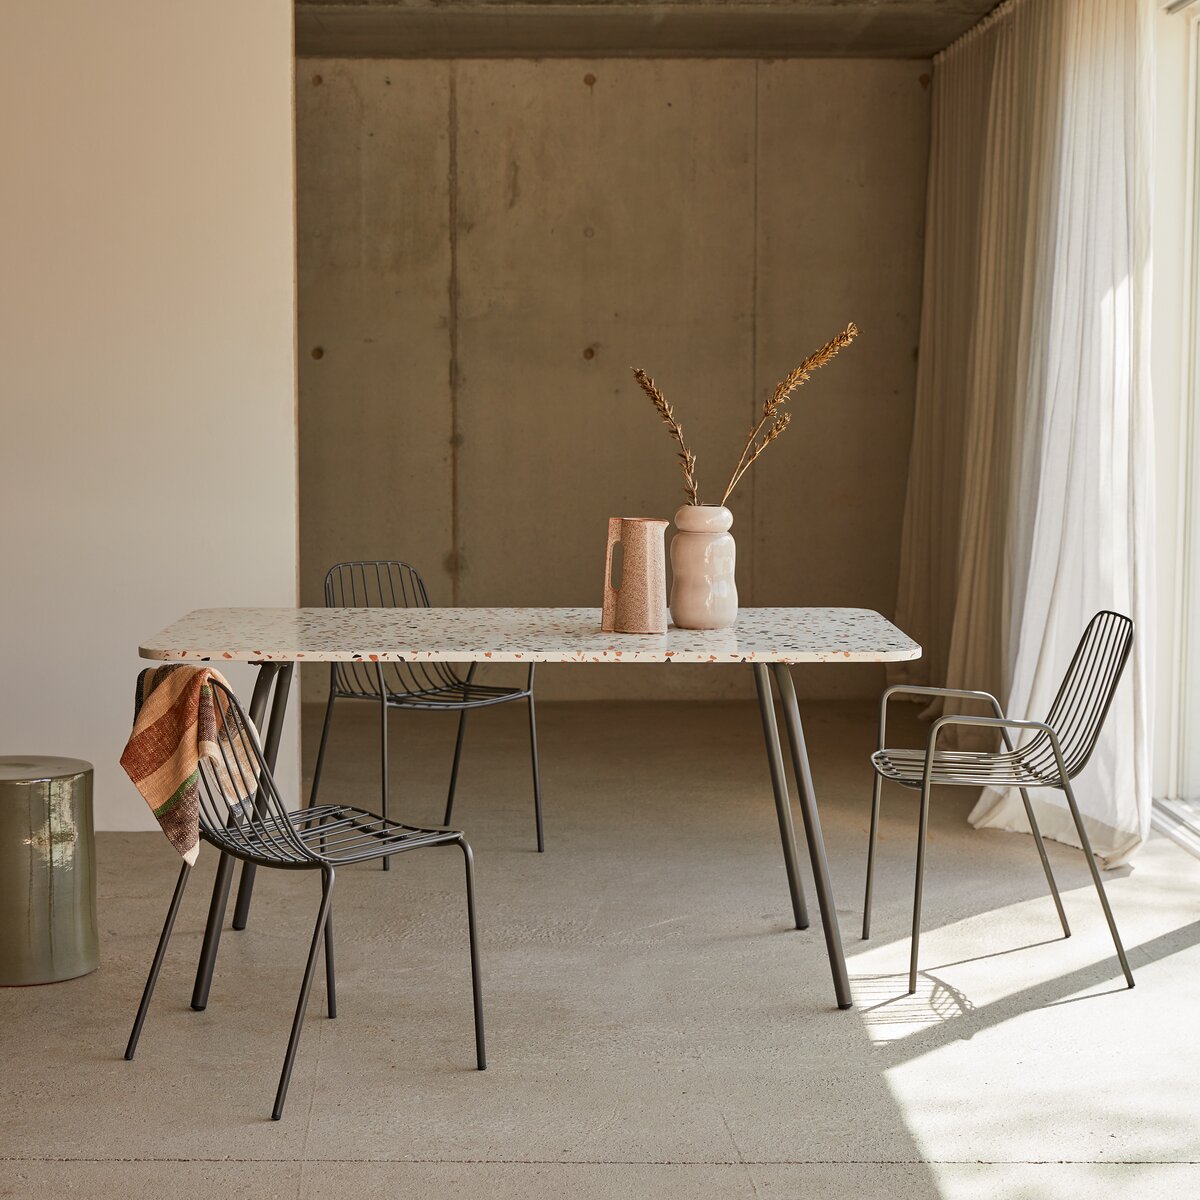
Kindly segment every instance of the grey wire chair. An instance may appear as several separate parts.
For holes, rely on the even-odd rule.
[[[468,711],[519,700],[527,701],[537,844],[538,852],[545,851],[534,692],[535,664],[529,663],[525,688],[484,685],[474,682],[477,664],[471,664],[464,679],[448,663],[377,663],[340,662],[331,664],[329,692],[309,803],[316,804],[335,702],[338,698],[371,701],[380,704],[381,732],[382,816],[389,816],[389,778],[387,728],[389,707],[436,711],[458,711],[460,715],[443,823],[452,819]],[[328,570],[324,585],[326,607],[431,607],[421,574],[411,565],[396,560],[354,560],[336,564]]]
[[[916,990],[926,838],[931,786],[1018,787],[1065,938],[1071,934],[1027,789],[1036,786],[1064,791],[1128,987],[1134,987],[1133,976],[1121,941],[1071,783],[1090,759],[1133,645],[1133,621],[1121,614],[1102,610],[1088,624],[1045,721],[1007,719],[997,699],[988,692],[900,685],[886,689],[881,702],[878,747],[871,760],[875,771],[864,904],[863,939],[869,938],[876,845],[882,783],[887,779],[921,791],[909,979],[909,994]],[[946,715],[933,722],[925,749],[886,749],[886,714],[890,698],[902,694],[973,699],[988,704],[995,715],[983,717]],[[1000,732],[1005,748],[999,752],[954,751],[937,748],[941,730],[954,726],[971,726]],[[1014,747],[1009,730],[1032,734],[1028,741]]]
[[[403,825],[342,803],[287,812],[252,726],[233,694],[214,680],[221,762],[201,761],[199,794],[201,838],[223,852],[258,866],[321,871],[321,899],[272,1114],[274,1121],[281,1118],[314,976],[318,952],[324,939],[328,1017],[337,1017],[331,900],[336,868],[429,846],[457,846],[464,854],[477,1064],[480,1071],[486,1068],[480,968],[477,941],[472,850],[462,832]],[[181,869],[124,1056],[127,1061],[134,1057],[191,868],[185,861]]]

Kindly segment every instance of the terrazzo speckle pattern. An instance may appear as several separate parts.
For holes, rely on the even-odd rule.
[[[903,661],[920,657],[921,648],[876,611],[850,608],[743,608],[735,627],[710,632],[669,628],[665,634],[602,633],[599,608],[432,608],[426,609],[216,608],[194,611],[141,644],[141,657],[158,660],[217,661],[291,661],[582,662],[782,663]]]

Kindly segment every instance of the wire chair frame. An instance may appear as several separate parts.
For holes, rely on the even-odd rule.
[[[910,994],[916,987],[925,850],[932,785],[1018,788],[1065,938],[1071,933],[1028,791],[1033,786],[1063,791],[1129,988],[1134,981],[1071,783],[1091,758],[1132,650],[1135,625],[1129,617],[1104,609],[1093,616],[1084,631],[1044,722],[1008,719],[995,696],[982,691],[899,685],[885,689],[880,708],[878,749],[871,757],[874,775],[862,938],[869,938],[876,848],[882,784],[886,779],[921,792],[909,981]],[[991,707],[993,716],[947,715],[934,720],[925,750],[892,750],[886,746],[886,718],[889,701],[899,694],[972,700]],[[1000,735],[1004,749],[998,752],[939,750],[939,735],[949,726],[982,727]],[[1014,745],[1012,734],[1028,739]]]
[[[225,853],[260,867],[319,870],[322,877],[322,896],[272,1115],[275,1120],[281,1119],[321,945],[325,948],[328,1016],[337,1017],[331,901],[336,867],[369,861],[428,846],[457,846],[464,855],[477,1061],[480,1071],[486,1066],[472,849],[463,834],[456,830],[403,825],[342,803],[289,812],[281,796],[254,727],[231,691],[215,680],[210,682],[217,719],[217,757],[201,760],[197,793],[200,838]],[[125,1053],[127,1061],[134,1057],[191,867],[183,863]]]
[[[418,571],[412,565],[396,560],[354,560],[336,564],[325,574],[324,589],[326,607],[347,608],[431,608],[426,588]],[[394,698],[431,696],[450,688],[463,688],[467,681],[455,673],[447,663],[384,663],[379,673],[373,669],[377,664],[331,663],[332,681],[339,694],[348,698],[380,699],[380,673],[387,695]]]
[[[432,711],[458,711],[460,717],[443,821],[448,826],[452,818],[468,711],[521,700],[527,704],[538,852],[545,851],[534,694],[535,664],[529,663],[525,688],[475,683],[476,664],[471,664],[464,677],[451,664],[430,662],[331,662],[329,691],[309,805],[316,806],[335,702],[340,699],[373,701],[381,706],[381,807],[383,816],[388,817],[390,794],[387,737],[387,709],[410,708]],[[325,605],[336,608],[432,608],[422,576],[414,566],[399,560],[362,559],[339,562],[328,569],[324,582]]]

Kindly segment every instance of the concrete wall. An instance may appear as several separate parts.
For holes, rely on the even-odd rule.
[[[16,0],[5,5],[0,51],[0,143],[3,147],[5,251],[0,277],[3,420],[0,449],[4,598],[0,637],[0,754],[45,753],[84,757],[96,765],[97,824],[102,828],[153,827],[150,813],[117,764],[130,728],[139,641],[194,607],[219,604],[294,604],[296,592],[296,502],[294,329],[293,74],[290,0],[210,0],[202,5],[145,0]],[[294,735],[280,758],[294,772],[297,752]],[[246,670],[229,672],[240,687],[249,682]]]
[[[854,319],[861,340],[801,392],[792,429],[757,464],[733,499],[742,604],[859,605],[889,611],[894,603],[917,343],[928,126],[927,63],[886,61],[598,60],[407,61],[304,59],[298,77],[302,599],[319,604],[322,571],[339,557],[396,555],[421,566],[436,604],[599,605],[608,515],[671,515],[683,498],[669,440],[628,369],[645,366],[674,403],[698,457],[702,497],[716,501],[764,395],[802,356]],[[746,695],[745,671],[604,666],[544,671],[544,695]],[[875,668],[818,667],[801,673],[808,695],[872,694],[882,681]],[[324,677],[317,672],[306,695],[321,696]]]

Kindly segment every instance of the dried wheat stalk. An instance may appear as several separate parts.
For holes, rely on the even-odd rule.
[[[639,368],[633,370],[636,379],[642,389],[651,400],[661,419],[667,426],[671,436],[679,448],[678,457],[683,475],[685,490],[690,505],[698,504],[695,470],[696,458],[684,441],[682,425],[676,420],[671,406],[665,399],[648,374]]]
[[[790,420],[790,414],[779,411],[794,391],[808,380],[812,372],[828,363],[858,335],[858,328],[852,322],[839,335],[810,355],[777,385],[770,398],[764,402],[761,419],[750,431],[745,445],[720,501],[723,506],[742,477],[767,446],[785,430]]]

